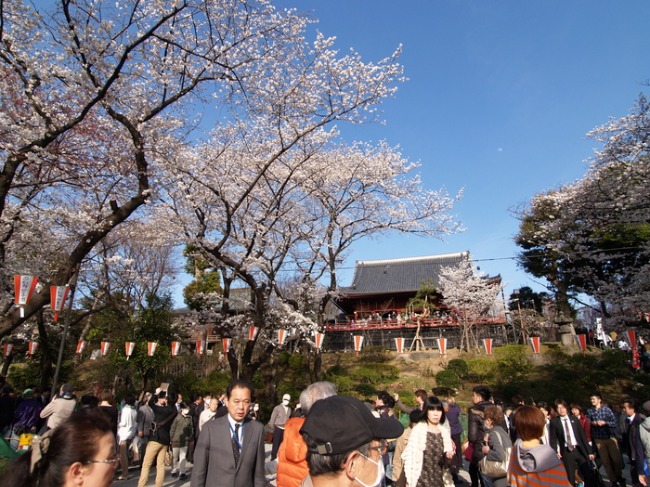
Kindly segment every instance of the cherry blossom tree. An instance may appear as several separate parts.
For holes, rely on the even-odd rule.
[[[442,268],[439,279],[440,289],[443,295],[443,301],[447,307],[456,307],[460,320],[460,324],[462,328],[460,348],[469,351],[471,346],[469,338],[473,338],[473,346],[478,348],[478,341],[472,334],[472,329],[476,322],[482,318],[490,315],[490,310],[495,306],[500,289],[496,281],[477,274],[474,270],[468,252],[467,252],[457,266],[449,266]]]
[[[630,115],[618,119],[614,119],[590,132],[590,136],[603,145],[596,152],[584,177],[570,185],[535,196],[527,209],[520,214],[521,226],[516,241],[524,250],[519,261],[525,269],[539,277],[546,277],[553,286],[560,304],[579,293],[587,294],[597,301],[603,316],[632,314],[632,321],[638,319],[639,313],[650,306],[650,283],[648,279],[650,248],[650,200],[647,189],[650,179],[650,160],[648,152],[648,142],[650,134],[650,105],[644,96],[640,96]]]
[[[271,150],[278,156],[323,125],[338,119],[361,121],[373,117],[374,102],[392,93],[391,83],[401,71],[391,58],[382,65],[363,64],[357,55],[340,56],[331,48],[332,40],[321,37],[311,46],[302,39],[307,20],[292,10],[278,12],[266,0],[190,0],[170,2],[159,0],[105,2],[60,0],[43,9],[15,0],[3,3],[0,21],[0,111],[0,268],[2,272],[2,294],[0,298],[0,335],[8,334],[49,302],[49,292],[37,292],[22,319],[12,305],[12,274],[38,274],[44,284],[66,284],[80,270],[97,244],[129,218],[150,218],[148,203],[165,197],[165,185],[175,178],[167,176],[165,162],[172,159],[184,166],[190,163],[174,155],[202,138],[204,112],[221,121],[216,131],[227,146],[229,132],[240,123],[266,125],[278,135],[279,147],[257,146],[258,151]],[[297,123],[312,118],[311,125]]]
[[[275,332],[280,327],[293,329],[295,334],[308,342],[320,325],[325,305],[335,294],[337,286],[336,271],[350,246],[360,238],[376,236],[389,231],[438,236],[457,230],[458,226],[447,213],[454,201],[443,191],[428,191],[423,189],[415,170],[417,165],[408,162],[395,150],[382,143],[374,147],[363,143],[348,147],[325,143],[330,135],[320,131],[320,144],[303,144],[272,163],[255,159],[268,156],[273,152],[256,148],[248,136],[245,144],[232,143],[227,147],[214,144],[195,156],[195,173],[182,175],[170,188],[174,188],[172,214],[164,214],[165,221],[173,221],[191,242],[223,267],[222,274],[244,282],[251,294],[251,310],[247,317],[229,317],[225,312],[211,318],[219,323],[218,331],[226,336],[245,337],[244,326],[253,324],[262,330],[257,342],[247,342],[242,361],[232,353],[229,357],[233,372],[243,363],[248,367],[243,376],[251,375],[276,349]],[[293,275],[294,286],[282,286]],[[228,285],[224,285],[224,302],[228,301]],[[260,166],[266,172],[259,177]]]

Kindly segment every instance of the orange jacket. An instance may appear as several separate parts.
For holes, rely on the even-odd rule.
[[[306,418],[290,418],[285,424],[284,437],[278,452],[278,459],[276,483],[277,487],[299,487],[309,471],[306,459],[307,451],[307,447],[299,431]]]

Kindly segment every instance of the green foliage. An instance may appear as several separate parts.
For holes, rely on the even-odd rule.
[[[446,370],[453,371],[457,374],[459,378],[463,379],[466,378],[469,372],[469,368],[467,362],[462,359],[451,359],[447,364]]]
[[[529,286],[524,286],[519,289],[517,293],[513,292],[509,297],[509,302],[508,307],[510,311],[516,311],[519,309],[531,308],[535,310],[535,312],[541,315],[543,312],[543,306],[545,302],[552,300],[552,296],[548,293],[543,291],[541,292],[535,292]]]
[[[350,395],[354,391],[355,385],[354,381],[350,378],[346,376],[335,375],[331,375],[327,374],[326,379],[336,385],[338,394],[341,395]]]
[[[285,350],[281,350],[283,351],[278,352],[275,358],[276,366],[281,367],[288,367],[292,356],[292,354],[291,354]]]
[[[209,307],[209,300],[205,298],[207,295],[222,294],[221,279],[220,273],[216,270],[214,265],[203,256],[197,247],[187,245],[183,252],[186,259],[185,271],[195,277],[183,290],[183,294],[184,300],[190,310],[200,311]]]
[[[537,401],[542,400],[551,403],[557,399],[584,404],[590,393],[597,389],[610,400],[619,400],[626,394],[639,398],[647,397],[642,391],[650,391],[650,379],[647,386],[643,383],[644,375],[631,376],[628,360],[629,354],[616,350],[608,350],[602,353],[588,353],[583,356],[581,353],[568,353],[563,347],[555,347],[543,352],[547,364],[530,371],[529,380],[501,381],[497,389],[498,395],[507,400],[515,394],[520,394],[527,398],[532,398]]]
[[[289,366],[292,371],[300,373],[305,371],[306,364],[305,363],[305,357],[301,354],[292,354],[289,359]]]
[[[420,287],[416,293],[415,297],[408,299],[407,306],[417,311],[427,309],[432,312],[439,308],[435,305],[438,299],[437,289],[436,288],[431,281],[431,280],[420,282]]]
[[[195,372],[189,370],[183,374],[174,377],[174,389],[183,394],[184,400],[189,401],[192,396],[196,394],[203,394],[208,391],[217,394],[221,391],[225,391],[232,378],[232,376],[229,371],[215,371],[205,377],[197,377]]]
[[[40,385],[40,374],[41,376],[40,363],[38,360],[34,359],[35,360],[30,360],[23,363],[14,363],[10,366],[9,375],[11,378],[11,383],[16,391],[21,391],[30,386],[32,387]]]
[[[433,395],[439,398],[445,398],[455,396],[457,395],[457,389],[459,388],[453,388],[441,386],[440,387],[436,387],[432,388],[432,391]]]
[[[608,349],[603,351],[600,362],[601,362],[600,367],[605,370],[614,377],[623,377],[629,375],[630,365],[629,353],[616,349]]]
[[[173,301],[169,293],[162,296],[155,295],[150,293],[146,299],[146,304],[135,321],[135,328],[133,337],[136,341],[140,340],[149,341],[158,341],[162,343],[171,342],[174,335],[172,327],[173,309]]]
[[[492,360],[482,357],[477,357],[466,361],[469,369],[467,378],[475,382],[488,382],[492,380],[494,376],[496,367],[496,363]]]
[[[399,369],[394,366],[386,364],[375,364],[369,363],[353,369],[348,373],[350,378],[360,383],[365,384],[379,385],[383,382],[395,380],[399,377]]]
[[[347,375],[347,369],[344,367],[339,363],[338,363],[326,370],[326,374],[331,375],[338,376],[342,376]]]
[[[354,388],[355,391],[362,397],[367,398],[371,397],[376,394],[377,390],[374,385],[363,383],[358,383]]]
[[[461,380],[455,370],[443,370],[438,372],[435,377],[437,385],[440,387],[450,388],[454,389],[459,388],[461,384]]]
[[[497,378],[499,382],[520,382],[526,379],[531,371],[533,366],[528,357],[528,347],[524,345],[506,345],[494,348],[494,354],[497,362],[496,369]]]

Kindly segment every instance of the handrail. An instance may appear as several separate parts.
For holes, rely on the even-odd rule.
[[[364,322],[325,324],[325,332],[342,331],[382,330],[402,329],[412,329],[417,328],[418,324],[416,321],[381,320],[383,321],[370,321]],[[438,318],[422,318],[420,321],[420,328],[432,328],[462,326],[458,320],[445,320]],[[498,317],[492,318],[486,317],[472,322],[472,325],[493,325],[506,324],[506,317]]]

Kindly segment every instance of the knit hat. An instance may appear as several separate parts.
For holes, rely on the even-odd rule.
[[[308,435],[307,444],[310,451],[322,455],[337,455],[351,451],[375,439],[387,439],[399,437],[403,433],[404,427],[396,418],[376,418],[362,402],[352,397],[336,395],[316,401],[312,407],[300,431]]]

